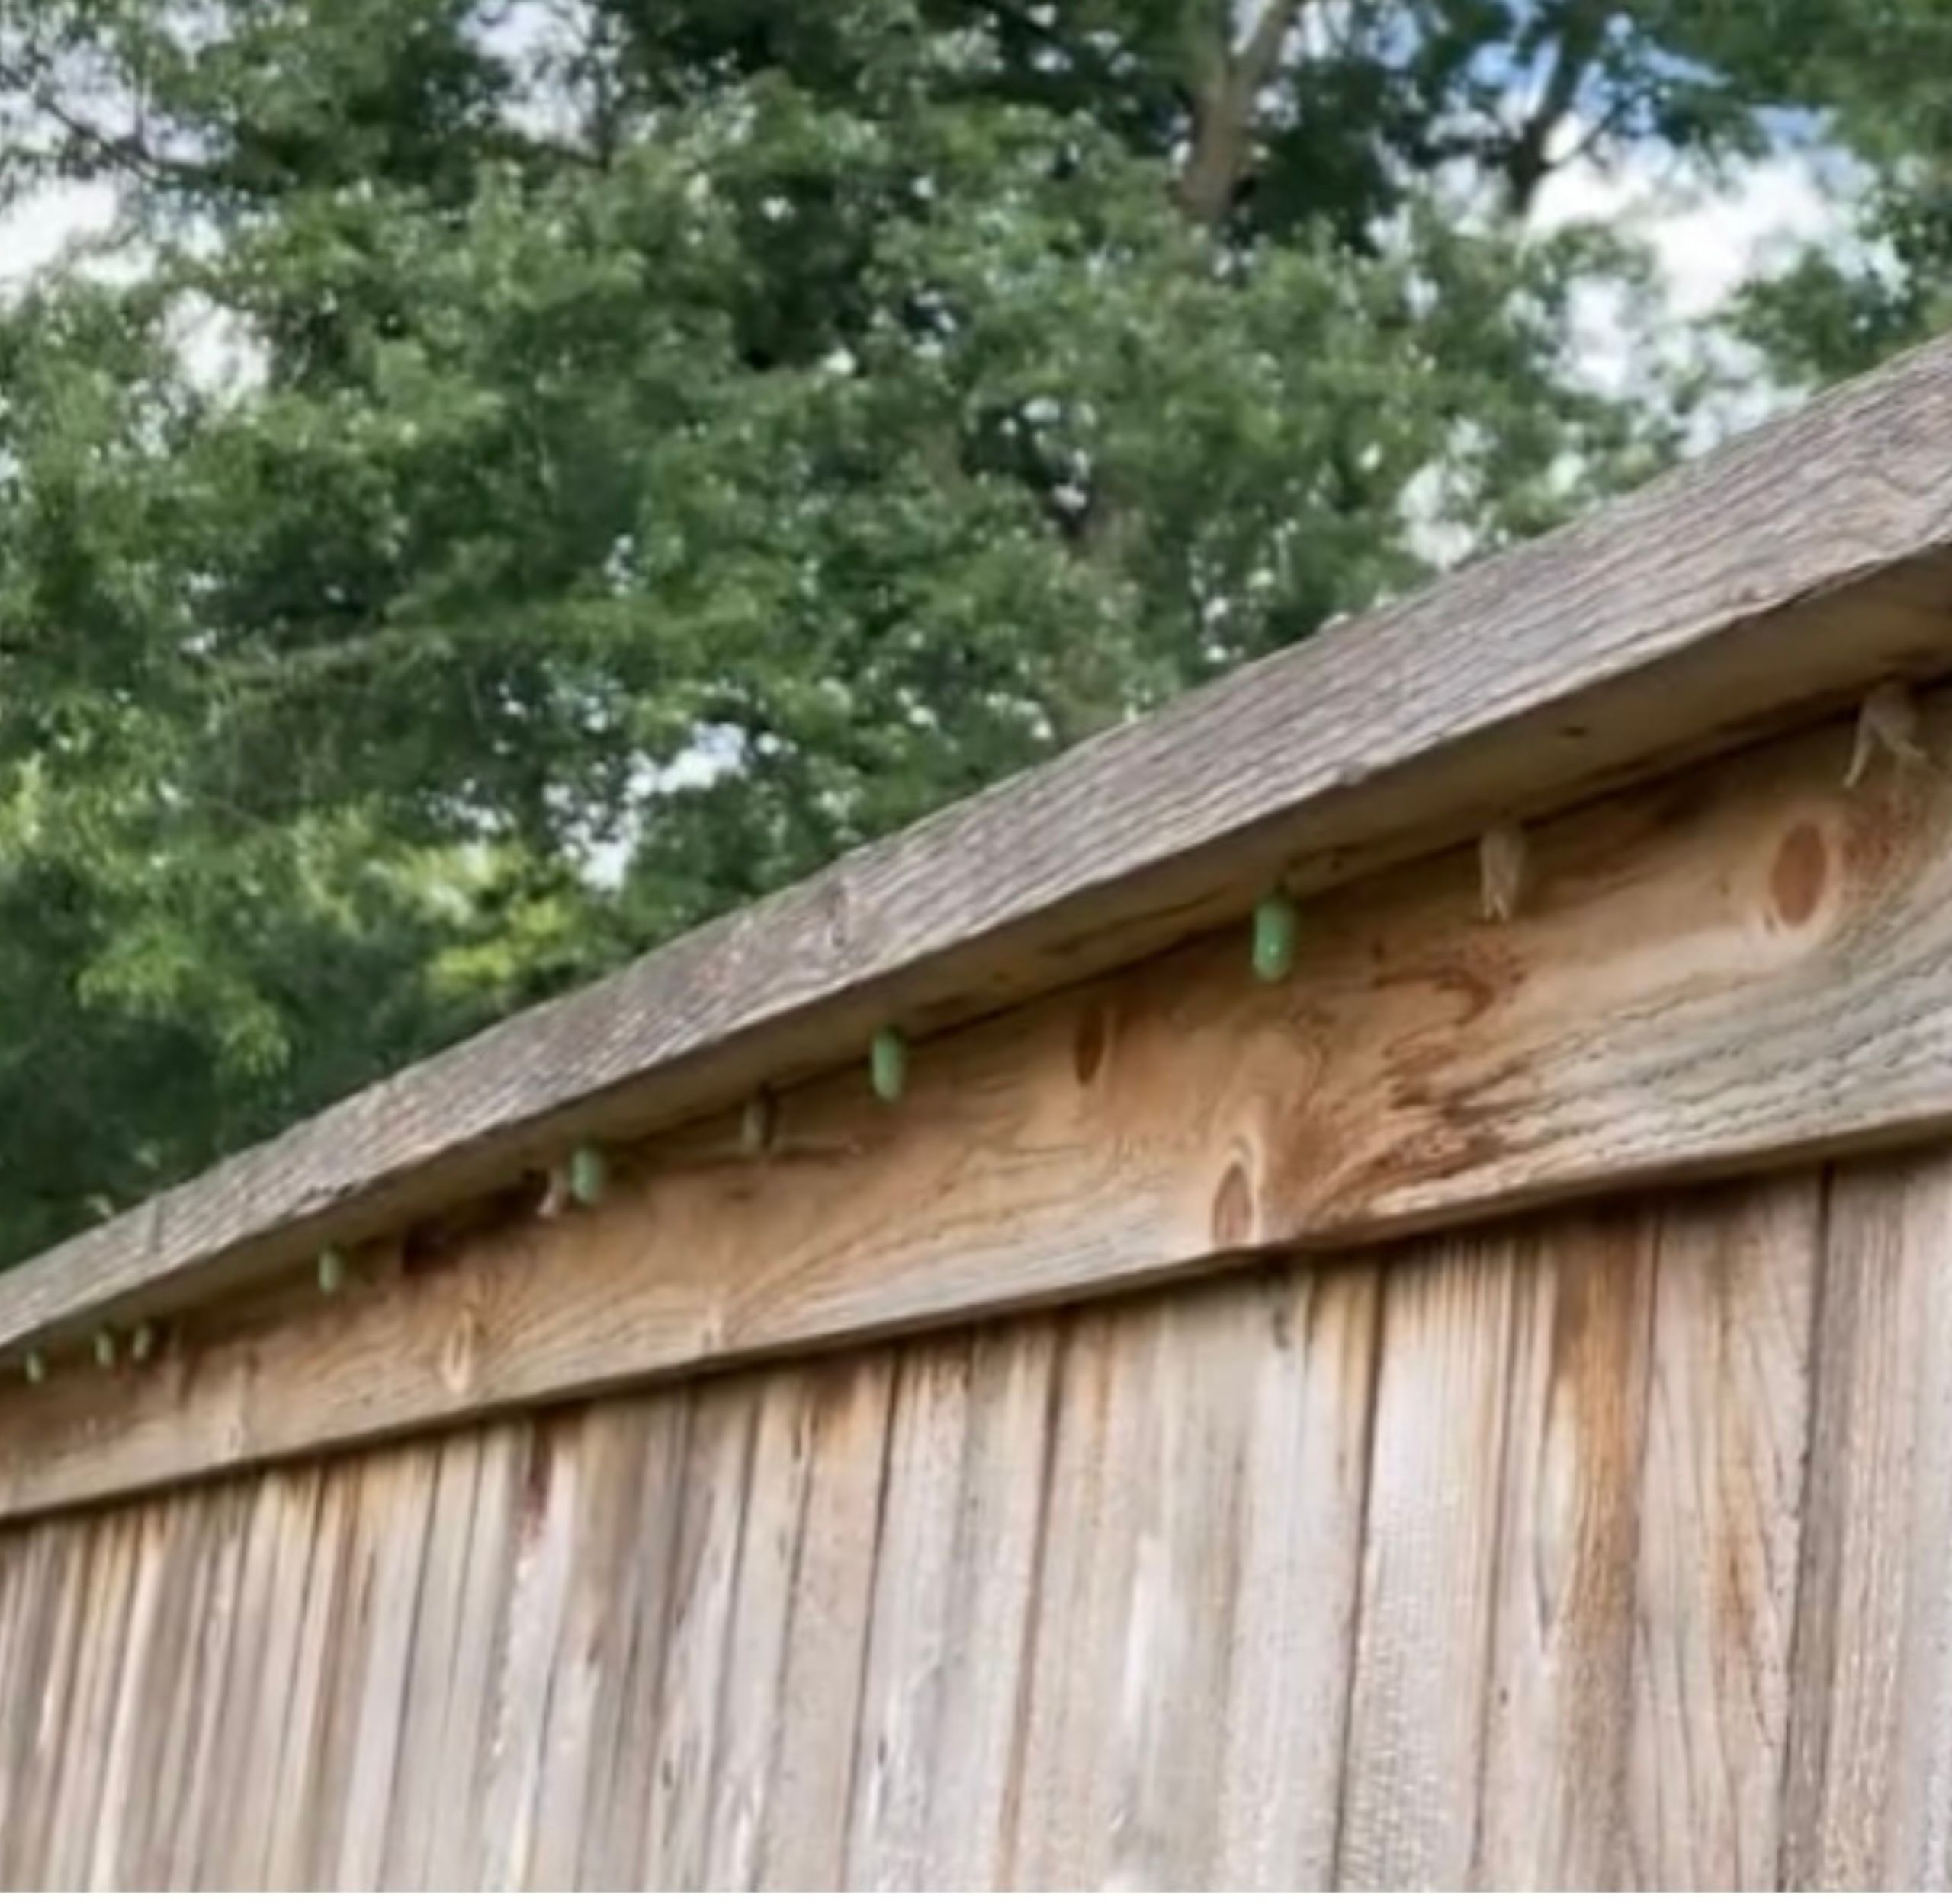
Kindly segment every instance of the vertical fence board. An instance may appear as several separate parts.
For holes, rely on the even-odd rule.
[[[159,1550],[153,1613],[143,1643],[132,1658],[129,1697],[136,1712],[125,1806],[117,1826],[119,1876],[129,1883],[156,1883],[167,1861],[168,1837],[182,1768],[182,1749],[176,1732],[180,1695],[198,1638],[195,1623],[202,1602],[202,1585],[209,1558],[209,1531],[221,1503],[207,1489],[186,1498],[152,1504],[147,1518],[151,1538]]]
[[[30,1848],[36,1816],[34,1780],[44,1678],[50,1659],[49,1641],[58,1607],[54,1584],[69,1543],[65,1526],[43,1524],[11,1531],[6,1537],[14,1588],[5,1649],[0,1659],[5,1670],[5,1705],[0,1711],[0,1884],[13,1890],[31,1887],[38,1869]]]
[[[464,1888],[480,1885],[487,1867],[495,1825],[486,1813],[486,1762],[491,1753],[500,1661],[511,1615],[511,1580],[527,1495],[535,1434],[526,1423],[507,1423],[483,1430],[470,1525],[461,1565],[460,1609],[454,1634],[447,1690],[438,1720],[427,1721],[434,1743],[434,1799],[422,1844],[421,1882],[429,1888]]]
[[[1329,1861],[1357,1554],[1360,1471],[1370,1367],[1369,1288],[1353,1270],[1320,1292],[1299,1272],[1257,1278],[1080,1316],[1064,1361],[1029,1703],[1015,1878],[1028,1884],[1202,1885],[1247,1872],[1267,1880],[1325,1873]]]
[[[280,1563],[291,1535],[284,1510],[289,1482],[272,1475],[249,1490],[236,1603],[226,1662],[212,1719],[214,1787],[226,1796],[226,1828],[203,1846],[195,1866],[197,1883],[204,1887],[252,1883],[248,1790],[258,1751],[257,1727],[281,1588],[288,1593],[293,1583],[280,1575]]]
[[[405,1717],[404,1702],[421,1600],[438,1469],[438,1450],[423,1443],[408,1445],[367,1465],[368,1479],[381,1482],[366,1495],[376,1549],[367,1579],[366,1649],[356,1681],[348,1687],[350,1757],[342,1827],[333,1883],[338,1889],[372,1890],[379,1882],[398,1777],[399,1755]]]
[[[793,1368],[768,1379],[759,1400],[740,1540],[732,1575],[730,1619],[713,1695],[717,1711],[705,1880],[708,1889],[750,1889],[756,1883],[782,1677],[785,1668],[789,1609],[813,1453],[816,1378],[807,1370]]]
[[[1784,1878],[1791,1886],[1932,1888],[1947,1883],[1952,1825],[1952,1167],[1942,1153],[1896,1163],[1857,1165],[1838,1170],[1832,1187],[1817,1350],[1815,1409],[1800,1590]]]
[[[1395,1257],[1384,1289],[1381,1350],[1337,1866],[1338,1882],[1350,1888],[1459,1888],[1469,1880],[1477,1836],[1498,1553],[1496,1479],[1503,1472],[1517,1262],[1514,1243],[1501,1235],[1414,1248]]]
[[[769,1888],[833,1890],[843,1880],[855,1734],[859,1723],[873,1585],[881,1549],[880,1520],[884,1486],[894,1361],[887,1353],[872,1353],[824,1368],[813,1401],[811,1456],[777,1686],[757,1877]]]
[[[1533,1232],[1520,1258],[1501,1469],[1485,1476],[1496,1495],[1497,1576],[1474,1883],[1495,1889],[1604,1888],[1620,1885],[1628,1869],[1626,1794],[1639,1494],[1654,1284],[1654,1225],[1649,1213],[1629,1207],[1590,1221],[1562,1220]]]
[[[1177,1796],[1185,1830],[1200,1827],[1191,1793],[1170,1793],[1162,1751],[1206,1734],[1204,1753],[1183,1760],[1193,1780],[1215,1765],[1218,1734],[1199,1700],[1215,1697],[1212,1650],[1231,1617],[1232,1581],[1228,1576],[1237,1485],[1209,1445],[1238,1424],[1205,1421],[1200,1402],[1215,1389],[1237,1408],[1244,1405],[1240,1352],[1247,1311],[1237,1299],[1215,1308],[1209,1293],[1184,1316],[1153,1302],[1082,1313],[1067,1347],[1058,1417],[1023,1767],[1013,1879],[1026,1887],[1074,1889],[1113,1883],[1170,1884],[1189,1848],[1173,1840],[1166,1804]],[[1170,1379],[1185,1362],[1183,1331],[1198,1334],[1211,1380],[1189,1394]],[[1167,1472],[1173,1459],[1197,1472]]]
[[[725,1672],[762,1387],[757,1378],[709,1385],[698,1397],[685,1462],[674,1581],[674,1608],[660,1691],[653,1784],[646,1814],[644,1883],[650,1888],[702,1889],[705,1880],[716,1780],[720,1687]]]
[[[624,1541],[616,1585],[601,1591],[605,1604],[585,1607],[601,1656],[591,1723],[590,1767],[586,1779],[578,1864],[571,1878],[567,1845],[554,1857],[565,1880],[607,1890],[634,1888],[639,1880],[643,1823],[655,1775],[657,1710],[671,1622],[685,1462],[692,1418],[692,1398],[680,1391],[654,1398],[646,1408],[642,1453],[627,1483],[633,1495],[616,1504],[616,1519]]]
[[[846,1881],[858,1889],[990,1889],[1003,1880],[1039,1533],[1052,1384],[1061,1324],[1042,1320],[913,1345],[903,1353],[891,1434],[888,1482],[856,1756]]]
[[[134,1532],[132,1517],[124,1513],[98,1517],[88,1530],[88,1563],[82,1601],[82,1628],[76,1670],[63,1721],[59,1782],[53,1793],[49,1846],[49,1881],[51,1887],[72,1890],[85,1887],[89,1876],[107,1750],[117,1701],[118,1682],[134,1581]]]
[[[227,1837],[228,1860],[223,1882],[239,1889],[258,1889],[266,1883],[275,1825],[283,1742],[298,1665],[298,1652],[323,1483],[322,1470],[314,1464],[267,1477],[263,1485],[276,1515],[274,1562],[255,1683],[239,1687],[236,1720],[243,1744],[242,1761],[231,1793],[233,1826]]]
[[[580,1410],[539,1424],[530,1441],[512,1549],[506,1619],[486,1720],[489,1749],[482,1768],[484,1794],[481,1816],[484,1860],[477,1881],[491,1888],[518,1887],[525,1877],[537,1832],[546,1732],[558,1634],[568,1602],[586,1482],[588,1416]]]
[[[388,1888],[413,1888],[424,1883],[432,1851],[431,1838],[439,1822],[442,1725],[455,1675],[467,1668],[460,1652],[467,1560],[476,1520],[482,1477],[485,1437],[470,1434],[446,1437],[435,1451],[436,1467],[416,1607],[414,1644],[403,1675],[400,1737],[393,1774],[394,1795],[380,1858],[379,1882]]]
[[[1661,1215],[1639,1555],[1630,1800],[1635,1885],[1692,1889],[1771,1888],[1776,1881],[1780,1835],[1801,1505],[1808,1433],[1809,1362],[1821,1238],[1821,1180],[1810,1173],[1670,1203]]]
[[[132,1523],[136,1550],[129,1618],[117,1676],[116,1707],[104,1751],[103,1779],[87,1883],[92,1890],[129,1888],[133,1880],[122,1874],[134,1869],[127,1856],[126,1835],[134,1812],[136,1787],[149,1747],[145,1735],[143,1692],[150,1674],[163,1576],[165,1506],[151,1504],[139,1510],[124,1510]],[[0,1624],[0,1687],[11,1684],[3,1626]]]
[[[322,1470],[317,1511],[307,1562],[303,1605],[290,1681],[285,1687],[265,1687],[269,1700],[283,1707],[282,1721],[269,1723],[265,1736],[275,1739],[278,1768],[265,1866],[267,1889],[303,1889],[309,1879],[309,1846],[313,1829],[313,1797],[321,1751],[323,1717],[346,1564],[352,1488],[346,1463],[335,1463]]]
[[[1263,1318],[1268,1339],[1256,1363],[1248,1424],[1238,1591],[1210,1883],[1219,1886],[1322,1888],[1331,1882],[1352,1671],[1379,1308],[1378,1279],[1366,1262],[1318,1273],[1293,1272],[1270,1280]]]
[[[553,1890],[574,1887],[586,1841],[607,1829],[607,1821],[591,1801],[602,1758],[615,1748],[618,1706],[627,1679],[637,1595],[648,1590],[655,1614],[662,1570],[656,1541],[650,1557],[653,1581],[641,1584],[638,1571],[640,1528],[668,1525],[673,1503],[667,1490],[654,1487],[653,1450],[668,1444],[682,1419],[679,1402],[661,1398],[621,1402],[587,1414],[580,1424],[580,1483],[563,1599],[554,1637],[538,1752],[531,1849],[521,1873],[525,1885]]]
[[[53,1800],[59,1785],[68,1710],[81,1643],[81,1585],[85,1576],[88,1523],[71,1522],[48,1530],[49,1564],[42,1588],[44,1617],[29,1637],[26,1665],[18,1690],[9,1687],[9,1696],[18,1697],[21,1723],[16,1734],[17,1772],[15,1822],[7,1846],[15,1860],[7,1878],[10,1888],[43,1888],[56,1848],[52,1838]]]
[[[185,1636],[186,1655],[164,1754],[165,1764],[174,1774],[167,1797],[159,1793],[155,1821],[159,1844],[167,1843],[168,1886],[178,1889],[193,1887],[205,1845],[212,1833],[228,1829],[232,1793],[219,1790],[211,1762],[233,1642],[236,1608],[249,1531],[252,1489],[237,1482],[219,1489],[203,1528],[204,1555]]]

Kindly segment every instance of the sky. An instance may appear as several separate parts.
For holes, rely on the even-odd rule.
[[[0,289],[14,287],[54,260],[65,244],[104,232],[112,219],[114,204],[113,191],[104,185],[69,186],[42,191],[0,217]]]
[[[1545,227],[1584,220],[1605,223],[1646,242],[1653,249],[1662,289],[1658,330],[1671,359],[1690,352],[1708,354],[1733,373],[1728,392],[1696,422],[1697,451],[1796,400],[1800,393],[1771,384],[1758,358],[1713,330],[1713,321],[1742,283],[1786,263],[1809,244],[1842,254],[1852,248],[1852,208],[1862,183],[1840,153],[1814,145],[1790,148],[1739,167],[1722,178],[1652,159],[1605,169],[1589,160],[1575,162],[1549,176],[1533,215]],[[1637,336],[1616,297],[1597,291],[1583,300],[1574,314],[1578,359],[1595,383],[1614,391],[1630,385],[1636,373]]]

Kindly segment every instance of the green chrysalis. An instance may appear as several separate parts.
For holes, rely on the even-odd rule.
[[[893,1028],[885,1028],[876,1033],[870,1049],[870,1073],[875,1094],[884,1103],[894,1103],[902,1096],[905,1086],[907,1068],[907,1048],[901,1034]]]
[[[115,1365],[117,1357],[117,1344],[112,1331],[104,1327],[95,1333],[93,1344],[95,1358],[98,1366],[104,1369],[112,1369]]]
[[[157,1341],[157,1331],[152,1323],[145,1321],[137,1324],[132,1333],[130,1341],[130,1357],[133,1362],[139,1365],[146,1363],[153,1355]]]
[[[604,1152],[595,1145],[585,1144],[577,1147],[569,1159],[568,1186],[570,1197],[578,1205],[586,1208],[593,1207],[602,1200],[608,1184],[608,1166]]]
[[[1263,982],[1274,983],[1288,977],[1294,965],[1299,914],[1294,901],[1284,893],[1277,891],[1261,900],[1254,914],[1252,961],[1254,973]]]
[[[30,1384],[38,1385],[45,1380],[47,1373],[47,1366],[43,1355],[39,1350],[30,1350],[24,1359],[24,1370],[27,1380]]]
[[[318,1287],[322,1293],[329,1296],[336,1295],[344,1286],[347,1273],[347,1262],[344,1253],[336,1246],[328,1245],[319,1252],[316,1270]]]

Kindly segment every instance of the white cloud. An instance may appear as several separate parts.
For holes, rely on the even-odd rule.
[[[114,221],[117,201],[113,188],[104,182],[63,184],[44,187],[29,194],[0,214],[0,296],[16,290],[56,260],[69,246],[105,235]]]
[[[1585,221],[1602,224],[1649,247],[1655,270],[1652,300],[1637,300],[1615,286],[1595,286],[1575,301],[1573,347],[1581,370],[1597,387],[1618,394],[1652,389],[1661,373],[1707,364],[1718,372],[1721,393],[1690,423],[1690,448],[1699,450],[1784,406],[1798,394],[1772,381],[1759,358],[1716,326],[1740,286],[1783,264],[1810,244],[1843,255],[1857,248],[1852,219],[1865,181],[1843,154],[1823,146],[1794,148],[1719,171],[1652,156],[1605,165],[1576,159],[1548,177],[1533,211],[1541,231]]]
[[[1840,246],[1848,242],[1851,213],[1860,184],[1835,154],[1787,151],[1748,165],[1718,180],[1690,168],[1642,161],[1603,168],[1580,159],[1548,177],[1533,214],[1542,230],[1583,220],[1604,222],[1649,244],[1665,283],[1668,312],[1679,321],[1697,321],[1713,313],[1745,280],[1807,243]]]

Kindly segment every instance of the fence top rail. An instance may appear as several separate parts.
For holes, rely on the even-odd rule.
[[[856,1058],[883,1025],[919,1037],[1142,956],[1246,910],[1277,881],[1303,894],[1840,705],[1886,676],[1931,677],[1952,667],[1952,339],[1935,343],[1666,477],[1602,512],[1265,660],[841,860],[805,882],[692,933],[598,984],[519,1015],[349,1098],[0,1276],[0,1355],[145,1308],[198,1302],[334,1242],[375,1235],[506,1183],[580,1141],[644,1133]]]

